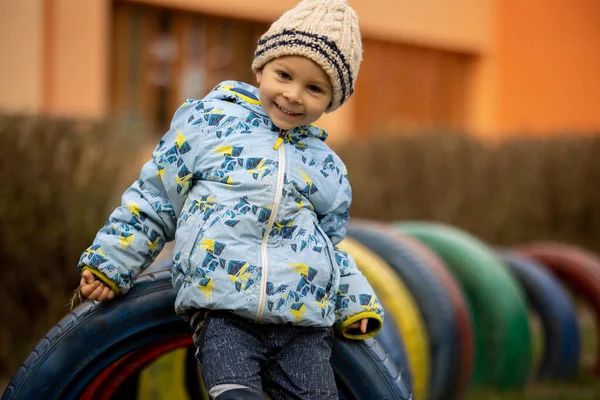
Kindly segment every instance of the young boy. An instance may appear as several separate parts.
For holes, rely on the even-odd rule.
[[[335,248],[344,237],[351,197],[345,166],[324,142],[327,133],[311,124],[325,112],[334,111],[351,96],[363,55],[357,16],[344,0],[305,0],[281,16],[259,40],[253,66],[260,89],[241,82],[224,81],[201,101],[188,100],[176,112],[170,128],[142,170],[139,179],[123,195],[122,204],[112,214],[78,264],[82,272],[81,293],[89,299],[103,301],[128,291],[139,273],[151,263],[167,241],[176,240],[171,277],[176,294],[175,311],[192,324],[198,360],[209,395],[217,400],[263,398],[263,390],[274,399],[337,399],[337,390],[330,364],[332,325],[347,338],[363,339],[374,335],[381,327],[383,312],[374,292],[349,255]]]

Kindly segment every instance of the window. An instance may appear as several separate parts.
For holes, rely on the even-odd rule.
[[[175,110],[188,98],[201,98],[223,80],[230,79],[254,83],[255,79],[251,66],[257,39],[268,28],[266,24],[223,18],[142,5],[115,2],[112,44],[111,93],[112,114],[119,116],[125,116],[141,120],[161,135],[165,131]]]

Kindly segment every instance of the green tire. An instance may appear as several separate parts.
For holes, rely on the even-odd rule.
[[[475,365],[471,381],[473,385],[489,386],[500,389],[524,388],[529,378],[533,361],[532,338],[528,317],[526,298],[519,284],[495,252],[480,241],[464,231],[441,224],[421,222],[404,222],[395,224],[396,228],[416,238],[432,249],[445,263],[458,281],[465,294],[473,315],[475,332],[476,348]]]

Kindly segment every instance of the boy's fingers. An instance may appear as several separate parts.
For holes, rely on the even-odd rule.
[[[106,286],[105,285],[101,295],[99,296],[98,301],[103,301],[111,299],[114,297],[114,292],[110,287]]]
[[[86,282],[86,283],[90,284],[95,281],[95,276],[88,270],[84,270],[82,273],[82,278],[84,278]]]
[[[104,301],[107,295],[106,291],[107,293],[106,287],[102,287],[102,289],[98,295],[97,294],[96,300],[99,301]]]
[[[98,281],[96,282],[94,282],[95,287],[89,297],[92,300],[97,300],[100,296],[102,293],[105,286]]]
[[[349,330],[350,329],[354,329],[359,328],[359,323],[357,322],[353,322],[352,324],[348,325]]]
[[[84,297],[89,298],[89,297],[101,282],[98,281],[91,284],[88,284],[84,282],[82,282],[81,291],[81,293]]]
[[[82,272],[80,283],[80,292],[82,296],[89,300],[98,301],[103,301],[113,299],[116,293],[110,287],[106,285],[101,281],[96,279],[96,277],[90,272],[86,270]]]
[[[361,320],[361,325],[360,329],[363,334],[367,332],[368,320],[369,319],[365,319]]]
[[[89,299],[93,299],[92,300],[94,299],[90,297],[94,296],[93,295],[94,290],[96,289],[96,285],[94,284],[88,285],[90,284],[87,284],[83,286],[81,292],[83,296]]]
[[[90,299],[91,296],[94,289],[91,285],[86,285],[82,287],[81,292],[82,296],[86,298],[86,299]]]

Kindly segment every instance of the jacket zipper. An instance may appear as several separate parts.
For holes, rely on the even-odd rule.
[[[268,270],[267,247],[270,232],[274,224],[279,205],[281,201],[282,191],[286,161],[285,147],[281,145],[285,136],[286,131],[281,131],[273,148],[279,152],[279,165],[276,185],[275,190],[275,196],[269,220],[268,221],[265,233],[262,240],[261,247],[262,271],[262,275],[258,308],[256,320],[260,321],[263,316],[265,304]]]

